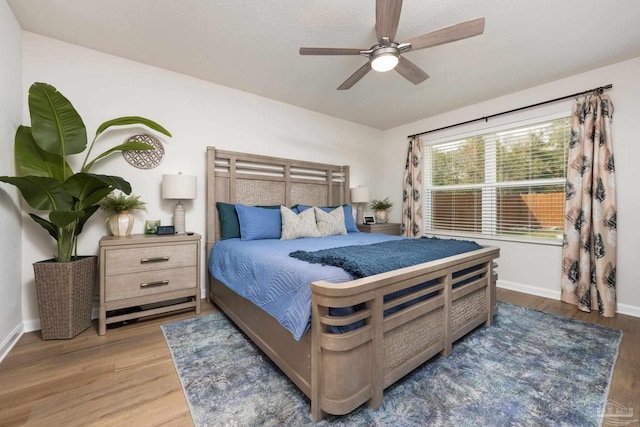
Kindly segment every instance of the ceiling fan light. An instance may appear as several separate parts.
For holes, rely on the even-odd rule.
[[[386,52],[380,54],[373,57],[372,58],[370,63],[373,70],[380,72],[384,72],[389,71],[395,68],[399,61],[399,58],[397,54],[393,52]]]

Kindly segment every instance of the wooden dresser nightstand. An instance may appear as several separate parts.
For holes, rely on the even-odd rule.
[[[105,335],[107,324],[194,307],[196,314],[200,314],[200,244],[201,236],[197,234],[153,235],[139,234],[123,237],[104,236],[100,241],[99,260],[100,288],[99,335]]]
[[[361,232],[372,233],[376,233],[392,235],[400,236],[401,232],[401,223],[380,223],[378,224],[358,224],[357,227]]]

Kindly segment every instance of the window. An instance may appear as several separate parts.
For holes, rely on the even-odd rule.
[[[425,231],[436,234],[466,234],[522,240],[541,239],[562,240],[567,157],[571,132],[570,117],[558,119],[516,127],[506,128],[490,133],[477,134],[425,143],[424,157],[425,167]]]

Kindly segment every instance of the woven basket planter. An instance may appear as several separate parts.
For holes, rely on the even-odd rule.
[[[43,340],[70,339],[87,329],[91,326],[92,301],[96,275],[97,256],[86,256],[70,262],[57,262],[50,260],[33,263],[39,312],[41,324],[41,335]]]

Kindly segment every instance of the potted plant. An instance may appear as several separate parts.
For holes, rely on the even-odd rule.
[[[160,125],[146,118],[134,116],[121,117],[107,121],[99,126],[87,151],[80,170],[74,173],[70,165],[71,156],[84,152],[87,147],[87,133],[82,119],[69,100],[54,87],[45,83],[35,83],[29,88],[28,105],[32,126],[19,126],[16,132],[14,153],[17,173],[17,177],[1,176],[0,181],[16,186],[31,208],[48,212],[48,219],[31,213],[30,217],[47,231],[57,244],[55,259],[34,263],[34,270],[42,335],[43,339],[69,339],[91,326],[91,306],[96,270],[96,257],[79,257],[77,253],[78,238],[86,222],[99,208],[98,202],[115,189],[127,194],[131,192],[130,184],[121,177],[93,174],[89,171],[96,162],[116,152],[128,150],[148,150],[154,147],[141,142],[135,142],[117,145],[90,159],[90,155],[96,141],[105,131],[114,126],[138,124],[146,126],[167,136],[172,135]]]
[[[128,196],[121,192],[117,196],[113,194],[107,195],[98,205],[104,210],[107,215],[107,223],[113,236],[129,236],[134,223],[134,216],[129,212],[133,210],[144,210],[146,213],[146,203],[140,200],[140,196],[130,195]]]
[[[376,223],[386,223],[388,220],[388,210],[394,205],[390,201],[388,197],[384,199],[379,200],[375,199],[371,202],[371,209],[375,210],[376,218]]]

